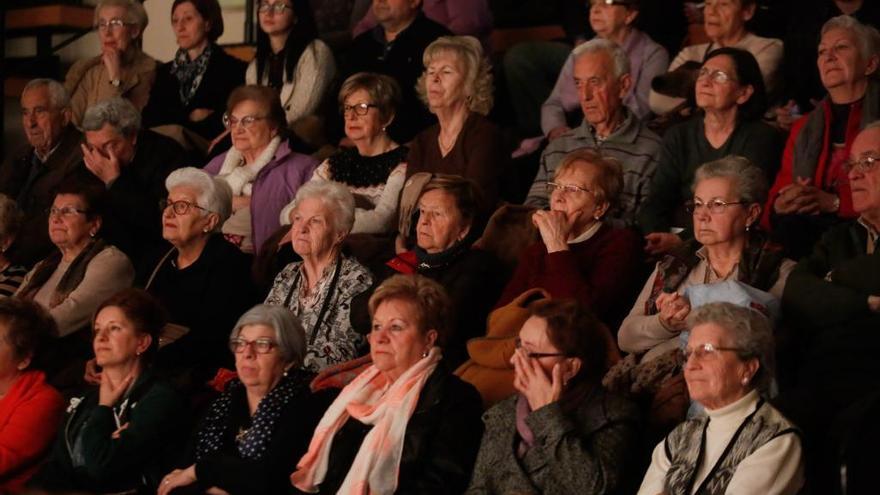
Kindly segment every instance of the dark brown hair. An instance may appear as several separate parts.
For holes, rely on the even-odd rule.
[[[224,32],[224,26],[221,8],[217,0],[174,0],[171,10],[172,15],[177,6],[184,3],[191,3],[196,10],[201,16],[205,20],[209,22],[210,28],[207,34],[208,38],[214,43]]]
[[[115,307],[120,309],[127,319],[131,322],[134,329],[139,335],[149,335],[153,338],[150,346],[143,355],[143,359],[148,363],[158,350],[160,334],[167,321],[166,311],[156,298],[142,289],[128,288],[118,292],[100,304],[95,311],[92,320],[92,326],[94,327],[96,317],[104,308]]]
[[[9,297],[0,299],[0,324],[5,325],[7,330],[5,339],[12,349],[15,358],[20,360],[31,356],[29,368],[42,369],[45,365],[46,351],[57,335],[57,326],[54,320],[48,312],[38,304],[30,300]]]

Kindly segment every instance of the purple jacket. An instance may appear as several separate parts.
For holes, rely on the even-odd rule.
[[[251,204],[251,222],[253,241],[255,252],[259,253],[264,242],[280,227],[279,216],[282,209],[292,200],[300,186],[310,179],[318,163],[315,158],[292,151],[289,147],[287,141],[282,141],[277,150],[272,161],[261,170],[254,181]],[[223,153],[210,161],[203,169],[211,175],[217,175],[220,171],[227,153]]]

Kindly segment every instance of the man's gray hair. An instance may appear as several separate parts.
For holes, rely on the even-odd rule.
[[[714,178],[728,178],[733,182],[734,188],[741,201],[747,204],[756,203],[763,206],[766,201],[768,193],[768,182],[765,174],[762,169],[743,156],[730,155],[723,158],[703,164],[696,170],[692,190],[695,190],[698,183],[704,180]]]
[[[226,181],[213,177],[202,169],[191,167],[184,167],[170,173],[165,182],[166,189],[170,193],[173,188],[184,186],[194,188],[197,192],[196,204],[207,211],[199,210],[203,216],[211,212],[218,215],[219,220],[213,231],[219,232],[223,224],[231,215],[232,191]]]
[[[283,306],[275,305],[258,304],[243,314],[236,323],[230,335],[230,339],[238,337],[243,327],[250,325],[266,325],[274,330],[275,338],[281,358],[286,364],[302,365],[306,352],[305,332],[299,320],[290,310]]]
[[[69,108],[70,104],[69,96],[67,91],[63,85],[57,81],[47,78],[36,78],[27,83],[22,92],[22,96],[29,91],[45,86],[48,90],[51,107],[59,110]]]
[[[327,208],[331,210],[333,218],[333,227],[335,235],[341,233],[348,235],[353,229],[355,213],[355,202],[353,196],[346,186],[334,181],[314,180],[308,182],[299,188],[292,202],[282,210],[280,220],[283,225],[290,224],[290,215],[303,200],[310,198],[319,198]]]
[[[604,52],[610,57],[613,63],[614,76],[619,79],[625,74],[629,74],[631,69],[629,58],[624,50],[616,42],[602,38],[595,38],[578,45],[572,52],[574,62],[581,56],[588,53]]]
[[[83,131],[97,131],[103,128],[106,123],[113,127],[121,134],[127,136],[131,136],[135,135],[140,131],[141,123],[141,116],[139,112],[130,101],[120,97],[115,97],[95,104],[86,110],[82,123],[82,127]]]
[[[736,350],[736,354],[740,360],[747,361],[754,358],[758,360],[759,367],[750,384],[766,398],[770,392],[771,383],[775,375],[775,343],[770,321],[765,315],[754,309],[727,302],[714,302],[696,308],[690,315],[688,319],[688,324],[691,329],[699,325],[711,323],[721,327],[730,338],[731,344]]]
[[[839,15],[826,21],[821,30],[821,36],[824,36],[829,30],[838,29],[849,31],[853,33],[857,40],[861,56],[866,60],[880,52],[880,32],[873,26],[859,22],[856,18],[848,15]]]

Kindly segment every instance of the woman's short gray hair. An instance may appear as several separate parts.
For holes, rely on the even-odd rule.
[[[37,78],[29,81],[22,91],[22,95],[31,90],[41,87],[46,87],[48,91],[51,105],[53,109],[61,110],[70,107],[68,92],[62,84],[55,80],[47,78]]]
[[[703,164],[696,170],[692,190],[696,189],[697,184],[703,180],[715,178],[727,178],[732,180],[734,189],[740,200],[748,204],[755,203],[764,206],[768,193],[768,182],[765,174],[761,168],[757,166],[747,158],[741,156],[729,155],[729,156]]]
[[[602,38],[594,38],[575,47],[572,52],[572,56],[575,61],[582,55],[589,53],[593,53],[604,52],[609,56],[613,63],[614,76],[618,79],[624,75],[630,73],[631,70],[629,58],[624,50],[616,42]]]
[[[4,194],[0,194],[0,243],[10,240],[14,240],[20,229],[24,215],[18,207],[16,202],[8,196]]]
[[[134,0],[100,0],[95,7],[93,25],[98,26],[100,11],[106,7],[122,7],[126,9],[125,22],[133,24],[139,27],[139,32],[138,39],[142,38],[144,32],[147,26],[149,21],[147,13],[141,2]]]
[[[716,302],[697,307],[688,318],[688,323],[690,328],[700,325],[712,323],[720,327],[730,336],[731,344],[736,350],[736,354],[740,360],[746,361],[754,358],[758,360],[759,367],[750,384],[766,397],[770,390],[770,386],[775,374],[775,349],[774,338],[770,322],[765,315],[754,309],[727,302]]]
[[[173,188],[184,186],[193,188],[198,192],[196,202],[200,207],[209,211],[199,210],[204,216],[211,212],[217,214],[220,218],[213,231],[219,231],[223,223],[231,216],[232,191],[227,182],[212,176],[203,170],[193,167],[184,167],[170,173],[165,182],[166,189],[170,193]]]
[[[863,59],[866,60],[875,55],[880,51],[880,32],[873,26],[859,22],[856,18],[848,15],[839,15],[826,21],[821,30],[821,36],[824,36],[829,31],[835,29],[844,30],[853,33],[858,42],[860,53]]]
[[[285,363],[302,364],[306,353],[306,347],[305,332],[298,318],[288,309],[283,306],[274,305],[258,304],[243,314],[236,323],[230,335],[230,339],[237,338],[243,327],[250,325],[265,325],[273,329],[280,356]]]
[[[493,97],[493,78],[490,64],[484,56],[481,43],[475,38],[471,36],[444,36],[437,39],[426,48],[423,54],[423,63],[426,70],[434,58],[444,52],[454,54],[462,65],[464,70],[463,85],[465,94],[467,98],[467,106],[469,110],[486,116],[491,110],[494,102]],[[421,100],[427,105],[427,69],[417,81],[416,89]]]
[[[291,203],[281,211],[281,224],[290,224],[290,215],[303,200],[310,198],[319,198],[327,208],[331,210],[333,218],[333,228],[335,234],[343,233],[348,236],[354,226],[355,208],[355,201],[353,196],[346,186],[334,181],[312,180],[300,187]]]
[[[130,137],[136,135],[141,129],[141,115],[131,102],[121,97],[114,97],[95,104],[87,109],[83,118],[82,127],[83,131],[99,131],[106,124],[115,128],[119,134]]]

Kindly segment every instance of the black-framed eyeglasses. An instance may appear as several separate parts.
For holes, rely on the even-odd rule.
[[[340,107],[340,111],[344,116],[350,112],[354,112],[357,116],[363,116],[368,113],[370,108],[377,108],[378,106],[376,104],[360,103],[355,105],[343,105]]]
[[[159,205],[161,210],[164,211],[170,207],[176,216],[185,215],[189,212],[191,208],[195,208],[208,213],[211,211],[194,203],[185,200],[171,201],[167,199],[161,199]]]
[[[534,359],[538,359],[548,357],[566,357],[566,354],[561,352],[553,353],[548,353],[532,352],[525,349],[522,345],[520,338],[516,338],[515,343],[515,347],[519,350],[523,350],[527,358]]]
[[[221,119],[224,127],[231,130],[238,125],[248,130],[255,122],[265,119],[265,116],[259,116],[251,115],[245,116],[239,119],[225,112]]]
[[[685,208],[687,212],[693,214],[704,208],[707,208],[710,214],[721,214],[728,206],[748,204],[743,201],[726,202],[716,198],[704,203],[700,201],[690,200],[685,203]]]
[[[868,173],[872,171],[880,161],[880,156],[872,155],[866,155],[856,159],[847,160],[843,165],[844,169],[847,173],[854,170],[861,173]]]
[[[257,354],[268,354],[278,345],[275,341],[269,338],[260,338],[250,341],[240,338],[232,338],[229,342],[229,349],[234,353],[241,353],[245,351],[247,347],[251,347]]]
[[[285,10],[289,9],[291,10],[294,8],[290,5],[282,2],[276,3],[261,2],[258,7],[258,13],[273,13],[277,15],[283,14]]]
[[[595,196],[596,194],[593,190],[589,189],[573,184],[563,184],[547,181],[546,185],[548,193],[558,190],[563,193],[570,194],[579,193],[577,192],[587,193],[591,194]]]
[[[708,77],[712,82],[720,84],[724,84],[730,82],[735,81],[735,78],[731,75],[724,71],[716,69],[712,69],[707,67],[702,67],[698,73],[698,79],[702,79]]]
[[[88,215],[88,210],[81,209],[71,206],[67,206],[59,208],[52,206],[54,207],[47,208],[46,212],[49,217],[59,216],[65,218],[70,218],[80,214],[84,215]]]
[[[116,31],[127,25],[131,25],[132,23],[124,21],[123,19],[117,18],[113,18],[108,21],[102,20],[98,21],[92,28],[96,31]]]
[[[696,359],[701,360],[708,358],[713,358],[717,357],[719,352],[739,352],[740,348],[716,346],[710,343],[705,343],[692,348],[686,348],[681,351],[685,363],[693,354]]]

